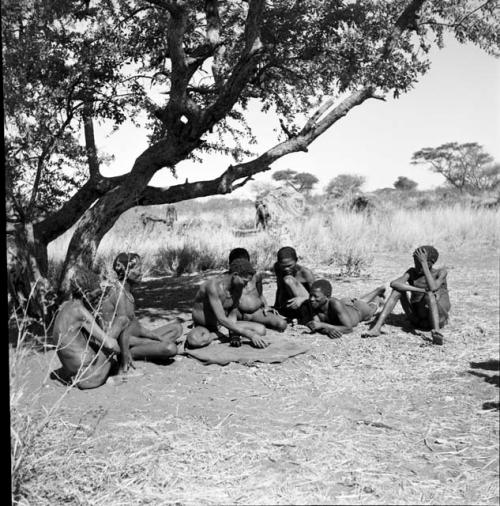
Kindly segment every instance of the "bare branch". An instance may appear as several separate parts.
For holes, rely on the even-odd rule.
[[[249,181],[254,180],[253,176],[249,176],[239,183],[234,183],[232,186],[232,191],[233,191],[243,186],[249,182]]]

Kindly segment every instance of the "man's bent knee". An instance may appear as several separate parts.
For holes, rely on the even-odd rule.
[[[198,326],[189,332],[186,338],[186,344],[191,348],[198,348],[206,346],[211,343],[211,333],[206,329],[201,330]]]
[[[169,358],[174,356],[177,354],[178,348],[177,350],[177,345],[173,342],[167,342],[169,343],[164,343],[163,348],[163,354],[165,358]]]
[[[285,331],[287,327],[287,323],[285,319],[277,318],[273,325],[274,329],[280,332],[281,332]]]
[[[76,385],[80,390],[93,389],[102,386],[106,381],[109,373],[93,373],[90,377],[83,380],[78,381]]]

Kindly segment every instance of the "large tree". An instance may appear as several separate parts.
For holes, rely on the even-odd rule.
[[[472,41],[493,54],[498,50],[497,2],[398,0],[384,2],[331,0],[248,0],[234,1],[212,0],[52,0],[45,2],[25,0],[6,0],[2,5],[4,88],[9,207],[8,233],[12,234],[22,265],[18,270],[32,288],[46,278],[46,245],[78,222],[69,247],[60,283],[63,289],[77,268],[92,265],[100,241],[123,212],[135,206],[165,204],[202,196],[229,193],[249,181],[254,174],[268,170],[273,162],[290,153],[302,151],[352,109],[370,99],[390,93],[396,96],[409,90],[429,67],[426,55],[432,43],[441,45],[445,30],[453,31],[460,41]],[[105,118],[119,124],[126,118],[137,118],[139,110],[149,115],[150,146],[133,162],[125,176],[103,178],[94,138],[93,122]],[[187,158],[199,159],[204,150],[231,153],[236,160],[215,179],[157,188],[148,185],[155,173],[165,167],[174,171],[177,164]],[[253,139],[245,117],[245,110],[252,99],[279,116],[282,127],[280,143],[255,157],[244,147]],[[69,178],[63,201],[48,209],[41,205],[44,184],[52,170]],[[78,150],[78,128],[84,130],[85,150]],[[18,173],[32,187],[19,190]],[[76,168],[86,165],[84,180]]]
[[[325,189],[325,193],[330,196],[337,198],[339,198],[345,195],[354,193],[359,192],[364,183],[366,178],[364,176],[355,174],[341,174],[330,180]]]
[[[275,172],[272,177],[275,181],[284,181],[294,188],[296,191],[301,192],[308,194],[319,181],[317,177],[310,173],[306,172],[299,172],[289,169],[283,169]]]
[[[405,191],[409,191],[417,189],[418,183],[404,176],[399,176],[395,182],[393,184],[394,188],[398,190]]]
[[[425,148],[413,153],[411,164],[425,164],[434,172],[442,175],[450,186],[457,188],[460,192],[477,193],[494,190],[500,187],[500,164],[495,162],[494,158],[478,143],[461,143],[452,142],[433,148]]]

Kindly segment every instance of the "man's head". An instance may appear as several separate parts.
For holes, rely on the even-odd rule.
[[[321,306],[327,301],[328,301],[332,294],[332,288],[331,284],[328,280],[324,279],[320,279],[313,282],[311,286],[310,295],[310,303],[314,310]]]
[[[117,275],[119,280],[125,280],[134,283],[139,283],[142,278],[142,268],[140,256],[138,254],[129,252],[121,252],[115,259],[113,263],[113,268]]]
[[[229,256],[229,264],[231,264],[234,260],[239,259],[244,259],[248,261],[250,261],[250,256],[248,252],[245,248],[235,248],[230,251]]]
[[[87,299],[92,292],[99,288],[99,276],[92,270],[85,268],[79,268],[70,281],[70,292],[73,299]]]
[[[251,279],[256,272],[252,265],[251,265],[249,261],[243,258],[237,258],[230,263],[229,269],[229,273],[233,275],[232,278],[232,282],[235,286],[239,286],[244,287]]]
[[[278,266],[281,271],[284,275],[294,275],[296,271],[297,255],[295,249],[289,246],[286,246],[277,251],[277,260]]]
[[[426,252],[427,256],[427,263],[430,268],[435,264],[439,256],[439,254],[436,248],[430,245],[425,245],[417,248],[413,253],[413,257],[416,270],[419,271],[421,270],[421,266],[420,262],[415,255],[418,250],[422,250]]]

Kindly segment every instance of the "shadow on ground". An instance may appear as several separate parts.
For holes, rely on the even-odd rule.
[[[166,276],[149,280],[134,290],[134,295],[137,306],[136,312],[139,317],[147,317],[153,320],[177,317],[186,320],[186,313],[190,316],[193,301],[201,283],[207,278],[207,274],[194,274],[176,277]]]
[[[469,362],[471,369],[481,369],[487,371],[491,371],[500,372],[500,361],[497,359],[491,359],[481,362]],[[484,379],[484,381],[497,387],[500,387],[500,374],[486,374],[488,373],[473,370],[469,370],[468,373],[474,376]],[[482,408],[485,410],[489,410],[493,409],[500,410],[500,403],[497,401],[488,401],[483,403]]]

